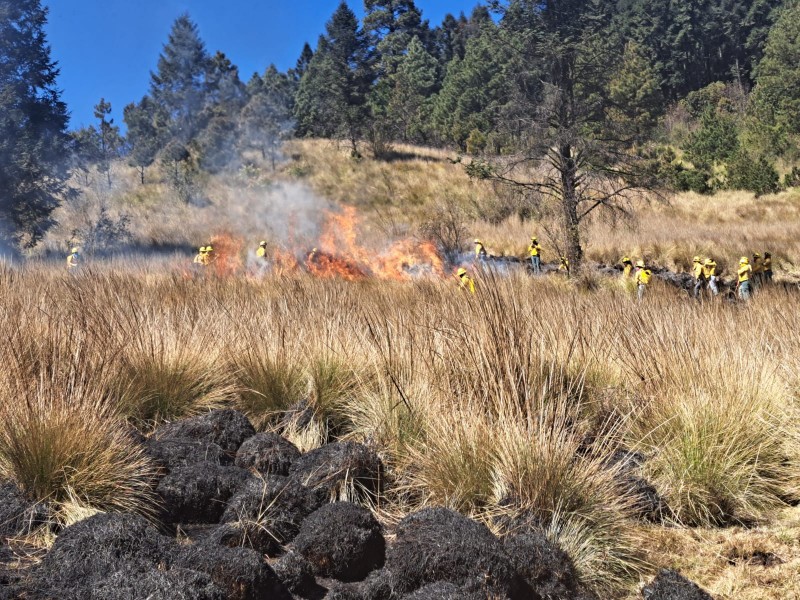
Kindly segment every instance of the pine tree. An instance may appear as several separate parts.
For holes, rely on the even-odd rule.
[[[520,123],[520,109],[530,116],[520,131],[511,160],[475,160],[466,167],[469,175],[506,184],[537,203],[540,210],[555,204],[561,217],[563,246],[561,251],[568,259],[573,271],[580,269],[583,258],[581,225],[585,219],[600,208],[615,214],[626,214],[631,197],[659,183],[653,179],[653,171],[638,154],[629,151],[630,140],[618,136],[608,115],[611,75],[618,50],[613,36],[612,11],[605,0],[548,0],[544,1],[512,0],[502,22],[504,33],[514,49],[513,69],[517,90],[514,97],[518,106],[510,115],[511,123],[505,126],[510,131]],[[518,165],[526,165],[534,177],[519,176]]]
[[[769,35],[765,50],[764,57],[756,69],[756,86],[751,97],[751,112],[756,120],[752,127],[756,130],[756,135],[764,140],[763,147],[777,154],[791,153],[795,156],[800,152],[800,3],[792,2],[782,11],[779,18]]]
[[[259,150],[263,158],[269,158],[274,171],[281,143],[289,136],[292,130],[292,117],[294,82],[291,75],[280,73],[274,65],[270,65],[262,77],[255,75],[248,85],[250,92],[250,100],[241,112],[239,119],[240,137],[245,147]]]
[[[167,127],[171,136],[184,145],[190,141],[199,128],[199,115],[206,102],[207,82],[210,61],[203,42],[200,38],[197,27],[191,20],[188,14],[183,14],[173,24],[168,41],[164,46],[157,65],[157,71],[151,74],[150,96],[166,120],[163,125]]]
[[[289,73],[293,80],[299,83],[305,73],[308,69],[308,67],[314,55],[314,53],[310,45],[306,42],[304,45],[300,55],[297,60],[295,67]]]
[[[130,148],[128,163],[139,171],[141,184],[145,184],[145,169],[152,165],[161,147],[162,142],[159,138],[159,131],[155,124],[157,120],[156,115],[157,110],[153,101],[146,95],[138,104],[132,103],[124,108],[124,120],[127,126],[127,141]]]
[[[112,111],[111,103],[101,98],[97,105],[95,105],[93,114],[99,121],[97,130],[98,132],[97,140],[99,145],[98,150],[98,170],[106,175],[108,187],[111,187],[112,183],[110,171],[111,162],[115,159],[119,157],[123,141],[118,126],[114,125],[114,118],[108,118]]]
[[[58,73],[57,64],[51,60],[44,30],[48,13],[38,0],[0,0],[0,129],[0,241],[18,248],[34,246],[54,222],[52,214],[59,204],[60,197],[67,193],[68,161],[67,111],[56,84]]]
[[[431,98],[438,88],[439,84],[438,64],[436,59],[427,52],[419,38],[415,37],[411,42],[407,53],[399,63],[393,79],[393,93],[387,109],[401,128],[395,133],[397,139],[412,143],[428,143],[430,138],[429,125],[429,116],[432,103]]]
[[[343,1],[326,25],[326,35],[320,37],[317,49],[300,83],[294,108],[299,134],[338,138],[350,141],[353,155],[358,155],[358,143],[366,131],[369,118],[369,108],[367,102],[373,79],[370,49],[367,38],[360,28],[355,15]]]
[[[643,47],[635,42],[631,41],[626,44],[621,63],[614,73],[609,84],[609,102],[608,115],[617,130],[623,135],[630,137],[631,141],[644,139],[652,130],[656,124],[658,116],[663,113],[664,103],[657,74]]]
[[[489,24],[482,34],[469,40],[463,60],[456,58],[449,64],[441,88],[433,103],[432,119],[434,128],[441,139],[466,151],[466,141],[473,131],[481,132],[485,137],[498,128],[498,117],[501,109],[512,95],[512,82],[507,68],[511,59],[508,53],[508,42],[502,31]]]

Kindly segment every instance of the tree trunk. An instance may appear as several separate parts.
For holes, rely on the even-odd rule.
[[[580,238],[579,221],[577,211],[578,204],[577,183],[577,166],[572,155],[572,149],[570,144],[563,144],[559,149],[560,163],[559,167],[561,179],[562,203],[564,214],[565,236],[565,252],[570,265],[571,272],[576,273],[580,271],[583,255]]]
[[[145,177],[144,179],[145,172],[145,168],[146,167],[143,166],[139,167],[141,185],[144,185],[145,183]]]

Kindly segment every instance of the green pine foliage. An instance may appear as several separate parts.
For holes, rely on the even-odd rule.
[[[69,142],[67,131],[68,113],[57,86],[58,67],[51,59],[44,29],[47,21],[47,11],[38,0],[0,0],[0,119],[0,245],[14,248],[29,247],[37,243],[53,223],[52,214],[68,190],[66,186],[69,164],[65,157]]]

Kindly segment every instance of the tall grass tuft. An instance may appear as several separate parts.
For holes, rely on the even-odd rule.
[[[103,356],[92,356],[94,346],[79,333],[60,324],[55,324],[46,331],[50,342],[39,345],[36,360],[31,362],[31,353],[16,355],[13,351],[13,340],[31,333],[18,330],[5,343],[2,358],[6,368],[0,378],[0,476],[13,480],[30,499],[52,502],[57,514],[61,505],[78,501],[93,510],[138,512],[147,515],[153,512],[154,498],[151,486],[155,470],[141,446],[134,441],[125,424],[108,400],[103,373],[106,366]],[[8,335],[8,323],[1,328]]]

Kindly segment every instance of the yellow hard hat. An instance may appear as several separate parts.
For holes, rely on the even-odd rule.
[[[71,253],[78,253],[79,251],[80,250],[76,247],[74,247],[71,249]]]
[[[467,274],[467,270],[464,268],[462,267],[457,270],[457,275],[460,277],[462,277]]]
[[[636,267],[643,268],[645,267],[645,264],[643,260],[638,260],[636,264]]]
[[[740,260],[740,264],[749,264],[749,260],[746,256],[742,256]]]
[[[267,242],[262,240],[259,245],[262,246],[266,246]]]
[[[621,259],[622,264],[628,263],[631,263],[631,259],[629,257],[625,256]]]
[[[703,264],[705,265],[709,265],[713,263],[713,260],[710,258],[706,258]]]
[[[200,254],[201,253],[204,253],[206,251],[206,247],[205,246],[201,246],[199,249]]]
[[[531,239],[531,241],[536,242],[538,241],[538,238],[536,236],[532,236]]]
[[[758,252],[754,252],[753,254],[753,258],[760,258],[761,256]]]
[[[213,249],[211,245],[210,245],[206,247],[206,252],[210,252],[214,250]]]
[[[701,261],[700,257],[699,256],[695,256],[692,261],[696,263]]]
[[[474,241],[475,244],[480,244],[482,243],[481,240],[476,238]]]

